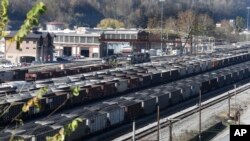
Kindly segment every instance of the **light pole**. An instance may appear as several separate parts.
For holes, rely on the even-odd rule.
[[[165,0],[159,0],[161,3],[161,56],[163,56],[163,45],[162,41],[163,37],[163,2],[165,2]]]
[[[247,17],[247,30],[249,30],[249,13],[250,7],[247,7],[248,12]]]

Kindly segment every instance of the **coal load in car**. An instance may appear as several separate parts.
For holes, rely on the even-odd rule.
[[[180,88],[182,91],[182,96],[184,100],[186,100],[190,98],[192,93],[192,86],[184,83],[176,82],[178,83],[173,83],[173,84],[176,88]]]
[[[133,120],[139,117],[143,114],[143,110],[142,107],[141,102],[132,101],[126,100],[119,102],[118,103],[119,106],[124,108],[125,110],[125,119],[129,120]]]
[[[179,77],[179,73],[177,69],[171,69],[171,75],[170,80],[173,81],[178,79]]]
[[[101,98],[103,95],[103,93],[100,85],[92,85],[88,86],[85,86],[82,88],[86,89],[86,99],[91,100],[89,101]]]
[[[171,70],[162,70],[161,73],[162,82],[167,82],[171,81]]]
[[[54,93],[50,93],[43,96],[46,98],[46,110],[52,110],[58,107],[64,103],[66,103],[69,97],[68,95],[70,95],[66,92],[58,92]]]
[[[150,96],[154,98],[156,98],[156,103],[159,105],[160,109],[164,109],[170,105],[171,104],[170,101],[170,93],[166,91],[164,91],[160,92],[156,93],[156,92],[151,94]]]
[[[114,83],[115,81],[115,85],[118,93],[120,93],[124,92],[128,90],[128,79],[121,79],[117,80],[113,80]]]
[[[151,73],[151,84],[157,84],[161,82],[161,72],[159,71],[154,71],[152,72]]]
[[[176,87],[172,85],[173,86],[169,85],[165,85],[167,86],[164,86],[165,91],[169,92],[170,94],[170,100],[172,105],[176,104],[182,101],[183,99],[182,90],[180,88],[176,88]]]
[[[75,132],[73,132],[67,136],[65,140],[68,141],[74,140],[78,140],[85,136],[86,136],[88,128],[86,125],[86,120],[84,119],[83,118],[81,122],[78,122],[77,127],[74,131]],[[51,126],[52,127],[58,127],[56,126],[62,127],[66,126],[70,124],[76,119],[78,118],[78,115],[70,114],[68,114],[66,115],[61,116],[61,119],[55,122],[56,123]]]
[[[22,108],[24,104],[24,102],[14,102],[10,103],[6,102],[7,103],[0,104],[2,105],[6,108],[8,108],[8,111],[4,113],[3,114],[0,118],[1,120],[0,119],[0,124],[4,124],[8,122],[9,121],[13,120],[18,114],[19,116],[20,111],[22,111]]]
[[[150,85],[151,83],[151,75],[150,74],[138,73],[136,74],[139,76],[140,84],[142,87],[145,87]]]
[[[152,114],[156,109],[156,98],[154,97],[152,97],[144,95],[137,94],[136,96],[135,94],[135,100],[133,101],[137,101],[141,102],[144,113],[145,114]]]

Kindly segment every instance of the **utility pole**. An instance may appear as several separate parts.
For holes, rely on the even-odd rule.
[[[133,134],[132,141],[135,141],[135,119],[133,122]]]
[[[247,17],[247,31],[249,31],[249,13],[250,7],[247,7],[248,12]]]
[[[199,141],[201,141],[201,91],[200,89],[199,96]]]
[[[231,113],[230,108],[230,102],[231,96],[229,92],[228,93],[228,117],[230,118]]]
[[[159,141],[160,139],[160,108],[158,103],[157,108],[157,140]]]
[[[172,137],[173,139],[172,134],[172,120],[170,120],[169,129],[169,141],[172,141]]]
[[[168,119],[169,123],[169,141],[173,141],[173,137],[172,130],[173,121],[179,121],[181,119]]]
[[[235,101],[235,107],[234,105],[235,109],[235,118],[237,116],[237,112],[236,99],[236,84],[234,85],[234,89]]]
[[[163,56],[163,45],[162,40],[163,42],[162,38],[163,40],[163,2],[165,2],[165,0],[159,0],[161,3],[161,56]]]

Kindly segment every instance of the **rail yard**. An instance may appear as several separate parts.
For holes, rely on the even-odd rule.
[[[247,83],[250,76],[250,53],[248,47],[233,49],[221,49],[214,53],[191,56],[183,55],[185,56],[151,58],[151,62],[133,65],[114,67],[108,64],[104,64],[99,61],[80,63],[81,62],[64,64],[62,68],[60,64],[44,67],[5,70],[1,72],[1,81],[3,82],[0,87],[0,102],[1,109],[0,124],[5,127],[0,134],[0,140],[6,141],[12,138],[26,140],[44,141],[48,137],[58,133],[61,128],[69,123],[76,118],[80,118],[83,122],[79,123],[78,127],[71,135],[66,137],[66,140],[79,140],[92,138],[94,135],[106,133],[109,130],[115,130],[126,124],[132,123],[133,120],[142,119],[148,116],[155,114],[157,110],[157,105],[162,110],[166,110],[191,99],[199,97],[199,92],[202,95],[208,95],[212,92],[228,87],[236,83],[243,81]],[[41,108],[37,109],[31,106],[28,112],[22,112],[23,106],[31,99],[36,96],[36,92],[43,87],[48,87],[48,91],[40,100]],[[13,126],[17,119],[21,119],[26,123],[22,126]],[[79,87],[79,96],[72,95],[72,88]]]

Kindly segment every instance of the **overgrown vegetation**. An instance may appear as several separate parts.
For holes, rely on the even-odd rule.
[[[13,26],[20,24],[20,21],[25,18],[26,13],[33,5],[39,1],[44,2],[47,6],[48,9],[46,14],[42,18],[44,22],[51,21],[56,21],[63,22],[67,23],[72,26],[76,25],[79,26],[89,26],[93,27],[97,25],[102,19],[106,18],[110,18],[117,19],[125,23],[126,27],[146,27],[148,22],[153,20],[157,22],[160,20],[161,9],[160,7],[161,3],[157,0],[52,0],[54,1],[48,0],[10,0],[10,4],[11,8],[10,13],[11,14],[10,19]],[[250,0],[201,0],[168,0],[163,3],[164,9],[164,19],[168,19],[170,17],[177,18],[180,11],[184,11],[188,10],[195,5],[194,9],[198,12],[204,14],[206,13],[216,21],[216,22],[225,19],[235,19],[239,15],[246,17],[246,6],[250,4]]]

